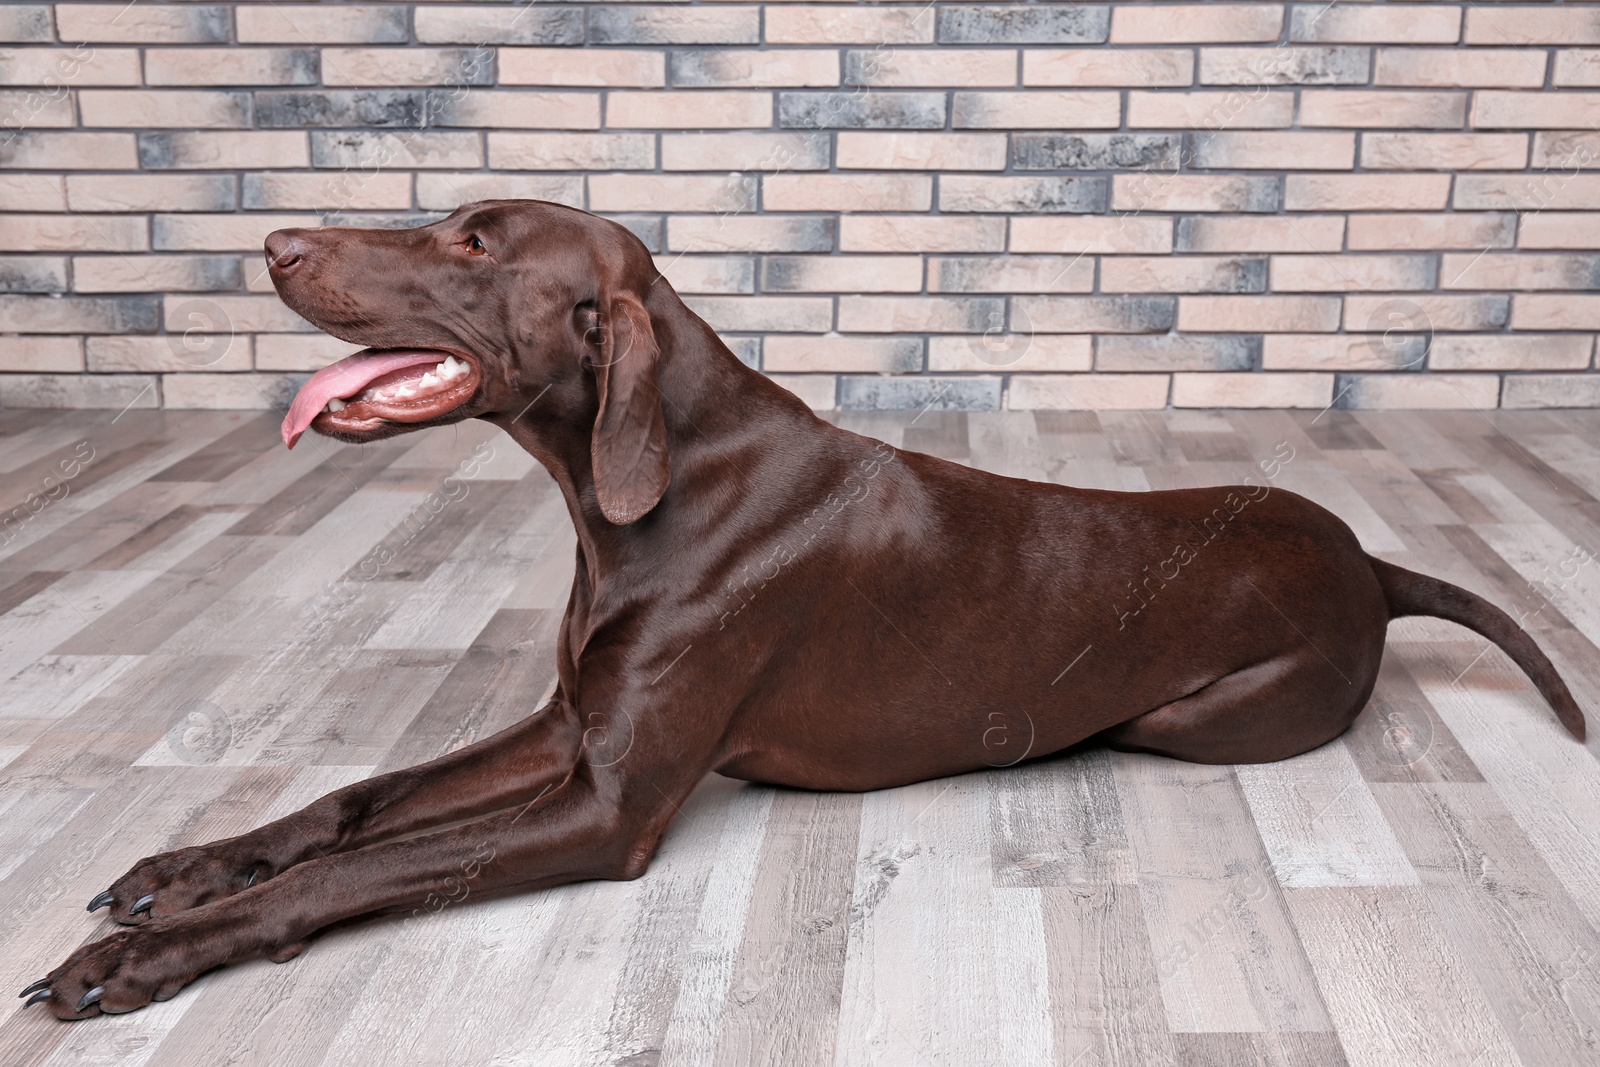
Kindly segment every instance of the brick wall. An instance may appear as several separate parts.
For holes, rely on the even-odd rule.
[[[274,298],[258,252],[265,233],[288,224],[413,225],[478,197],[540,197],[621,220],[648,243],[671,282],[741,355],[822,407],[1115,408],[1178,406],[1513,407],[1600,406],[1593,333],[1600,325],[1600,173],[1600,3],[937,3],[419,4],[114,2],[0,6],[0,391],[0,405],[255,407],[282,402],[300,377],[349,349],[310,330]]]

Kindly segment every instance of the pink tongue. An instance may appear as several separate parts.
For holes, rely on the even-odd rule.
[[[299,390],[281,427],[282,438],[290,450],[331,399],[350,397],[381,376],[408,367],[442,362],[446,354],[431,350],[386,350],[378,352],[369,349],[351,355],[317,372]]]

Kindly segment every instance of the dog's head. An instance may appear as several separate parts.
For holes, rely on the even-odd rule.
[[[542,410],[593,420],[590,443],[596,492],[602,511],[614,524],[630,522],[652,509],[666,488],[670,472],[658,383],[660,350],[644,299],[659,278],[646,248],[623,227],[578,210],[537,200],[469,203],[434,224],[411,229],[284,229],[268,235],[265,246],[270,275],[282,301],[317,327],[365,349],[317,373],[300,389],[283,424],[283,439],[290,448],[307,429],[355,443],[478,416],[517,416],[549,392]]]

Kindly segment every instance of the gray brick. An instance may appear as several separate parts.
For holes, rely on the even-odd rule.
[[[1013,298],[1012,322],[1026,321],[1034,331],[1048,332],[1166,333],[1175,326],[1177,300],[1169,296],[1089,297],[1052,295],[1048,296],[1020,296]]]
[[[999,410],[1002,381],[995,377],[904,378],[855,376],[845,375],[839,380],[839,406],[841,410],[875,411],[888,410],[982,411]]]
[[[156,408],[161,405],[156,375],[114,374],[0,374],[0,408],[125,408],[131,405],[143,409]]]
[[[755,44],[759,38],[759,16],[755,6],[733,8],[677,4],[657,6],[592,7],[588,9],[588,41],[597,44],[660,44],[683,43],[723,44]]]
[[[1203,85],[1359,85],[1368,82],[1371,50],[1365,46],[1350,47],[1330,46],[1296,47],[1291,48],[1279,46],[1266,48],[1201,48],[1198,81]]]
[[[1262,335],[1231,335],[1166,334],[1150,336],[1101,336],[1096,341],[1095,370],[1100,371],[1249,371],[1259,368],[1262,348]]]
[[[1013,134],[1013,165],[1020,170],[1073,169],[1096,170],[1161,168],[1176,169],[1181,155],[1182,134],[1055,134],[1020,134]]]
[[[412,228],[427,225],[446,217],[448,212],[432,212],[379,213],[371,212],[329,212],[323,216],[322,225],[329,226],[372,228]]]
[[[1085,6],[1074,4],[1039,4],[1020,6],[981,5],[944,7],[939,13],[937,37],[940,44],[976,44],[997,43],[1020,44],[1076,43],[1102,43],[1107,41],[1110,17],[1108,7],[1103,5]]]
[[[482,165],[482,149],[480,135],[473,132],[408,131],[403,134],[371,131],[319,131],[311,134],[312,165],[319,168],[403,168],[476,167]]]
[[[651,214],[609,214],[601,216],[625,227],[643,242],[647,249],[653,254],[661,253],[665,247],[665,225],[664,216]]]
[[[0,41],[9,42],[47,43],[54,40],[50,5],[20,5],[0,9]]]
[[[1101,213],[1107,209],[1109,198],[1109,179],[1098,176],[1049,176],[1029,177],[953,175],[946,174],[940,178],[940,210],[948,212],[1067,213]]]
[[[160,298],[155,296],[118,297],[38,296],[0,296],[0,332],[41,333],[155,333],[161,322]]]
[[[584,37],[583,12],[579,5],[541,5],[520,2],[497,7],[477,6],[466,8],[449,5],[418,5],[415,10],[415,28],[417,41],[427,44],[452,43],[498,45],[580,45]]]
[[[758,336],[726,337],[721,338],[737,358],[748,367],[759,370],[761,355],[761,338]]]
[[[367,90],[281,91],[256,93],[256,123],[259,128],[338,127],[356,127],[365,126],[415,128],[423,126],[426,114],[423,90],[395,89]]]
[[[41,293],[62,292],[66,290],[66,260],[61,257],[15,256],[0,256],[0,292],[11,293]]]
[[[838,128],[942,129],[945,124],[946,94],[935,92],[857,92],[784,92],[779,94],[779,125],[783,127],[812,129]]]

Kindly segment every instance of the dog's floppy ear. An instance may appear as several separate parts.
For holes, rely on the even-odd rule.
[[[594,363],[599,396],[599,409],[591,437],[591,456],[598,502],[605,517],[616,526],[632,523],[651,510],[665,493],[670,477],[670,460],[658,381],[660,353],[648,312],[633,295],[618,293],[602,307]]]

